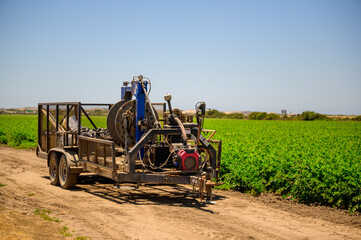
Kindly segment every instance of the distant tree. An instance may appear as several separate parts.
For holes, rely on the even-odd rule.
[[[229,113],[231,114],[226,114],[226,116],[224,117],[231,119],[243,119],[246,117],[241,113]]]
[[[248,116],[249,119],[252,120],[262,120],[266,118],[267,114],[266,112],[251,112]]]
[[[361,115],[359,115],[355,117],[354,120],[357,121],[361,121]]]
[[[279,115],[274,113],[270,113],[269,115],[268,113],[265,119],[268,120],[275,120],[280,119],[280,116]]]
[[[326,116],[326,115],[318,113],[315,113],[315,120],[332,120],[330,119]]]
[[[95,109],[97,110],[94,110],[93,114],[98,116],[101,115],[102,115],[103,111],[99,109]]]
[[[297,117],[301,120],[311,121],[314,120],[324,120],[328,117],[327,116],[319,113],[315,113],[314,111],[303,111],[305,112],[301,112],[303,113]]]
[[[299,114],[299,119],[302,120],[308,121],[310,120],[314,120],[314,112],[312,111],[304,111],[300,116]]]

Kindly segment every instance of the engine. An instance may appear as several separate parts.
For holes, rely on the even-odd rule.
[[[173,161],[175,166],[182,170],[189,171],[193,171],[197,170],[199,162],[199,153],[194,149],[186,149],[182,150],[179,150],[174,156]]]

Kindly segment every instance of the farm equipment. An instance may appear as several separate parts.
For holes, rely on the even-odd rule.
[[[37,156],[47,160],[51,184],[60,186],[65,189],[73,187],[79,174],[83,172],[91,172],[114,180],[117,186],[123,182],[171,184],[186,184],[193,185],[193,189],[198,189],[200,197],[207,196],[207,201],[211,200],[212,188],[215,184],[214,179],[218,180],[220,168],[222,141],[212,139],[216,131],[203,129],[204,117],[206,105],[203,101],[196,104],[195,115],[184,113],[178,109],[173,109],[171,105],[172,96],[167,93],[164,97],[166,103],[151,103],[149,96],[151,88],[151,82],[148,78],[141,76],[133,77],[132,82],[124,82],[121,88],[121,100],[114,104],[87,104],[79,102],[38,103],[38,139]],[[109,110],[106,118],[107,129],[98,128],[86,110],[90,107],[106,106]],[[83,127],[82,123],[91,124],[94,129]],[[192,120],[196,117],[196,123]]]

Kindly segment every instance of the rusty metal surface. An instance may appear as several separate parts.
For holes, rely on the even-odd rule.
[[[109,133],[115,142],[119,145],[121,142],[122,141],[118,135],[116,129],[115,122],[116,116],[119,110],[128,100],[121,100],[112,106],[108,113],[107,118],[107,128],[109,132]]]
[[[136,125],[135,120],[136,104],[136,100],[132,100],[126,102],[121,105],[114,119],[115,127],[117,138],[115,141],[119,146],[125,146],[126,133],[126,129],[129,135],[128,143],[128,147],[131,147],[135,145],[135,127]],[[156,121],[148,104],[145,107],[145,117],[147,120],[147,125],[144,126],[146,132],[150,130],[155,128]],[[129,128],[127,129],[125,128],[124,123],[124,117],[127,119]],[[108,115],[109,121],[111,121],[111,117]],[[154,111],[157,118],[158,118],[156,111]]]
[[[130,100],[132,101],[128,101],[121,106],[116,114],[115,118],[113,120],[115,124],[115,128],[117,136],[119,140],[119,142],[115,142],[120,146],[124,146],[125,144],[126,135],[124,123],[124,117],[127,119],[129,127],[127,130],[128,136],[129,134],[128,146],[133,146],[135,143],[135,117],[136,101],[134,100]]]

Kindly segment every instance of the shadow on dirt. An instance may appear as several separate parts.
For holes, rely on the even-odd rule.
[[[119,189],[115,187],[113,180],[96,175],[80,175],[77,180],[77,183],[74,189],[70,189],[70,191],[84,191],[91,194],[116,203],[121,204],[125,203],[139,205],[161,205],[196,208],[211,213],[215,213],[207,208],[208,204],[204,200],[201,203],[196,191],[195,194],[190,187],[179,185],[153,184],[140,184],[138,189],[136,184],[132,183],[121,183]],[[217,202],[226,198],[223,196],[213,194],[212,201]]]

